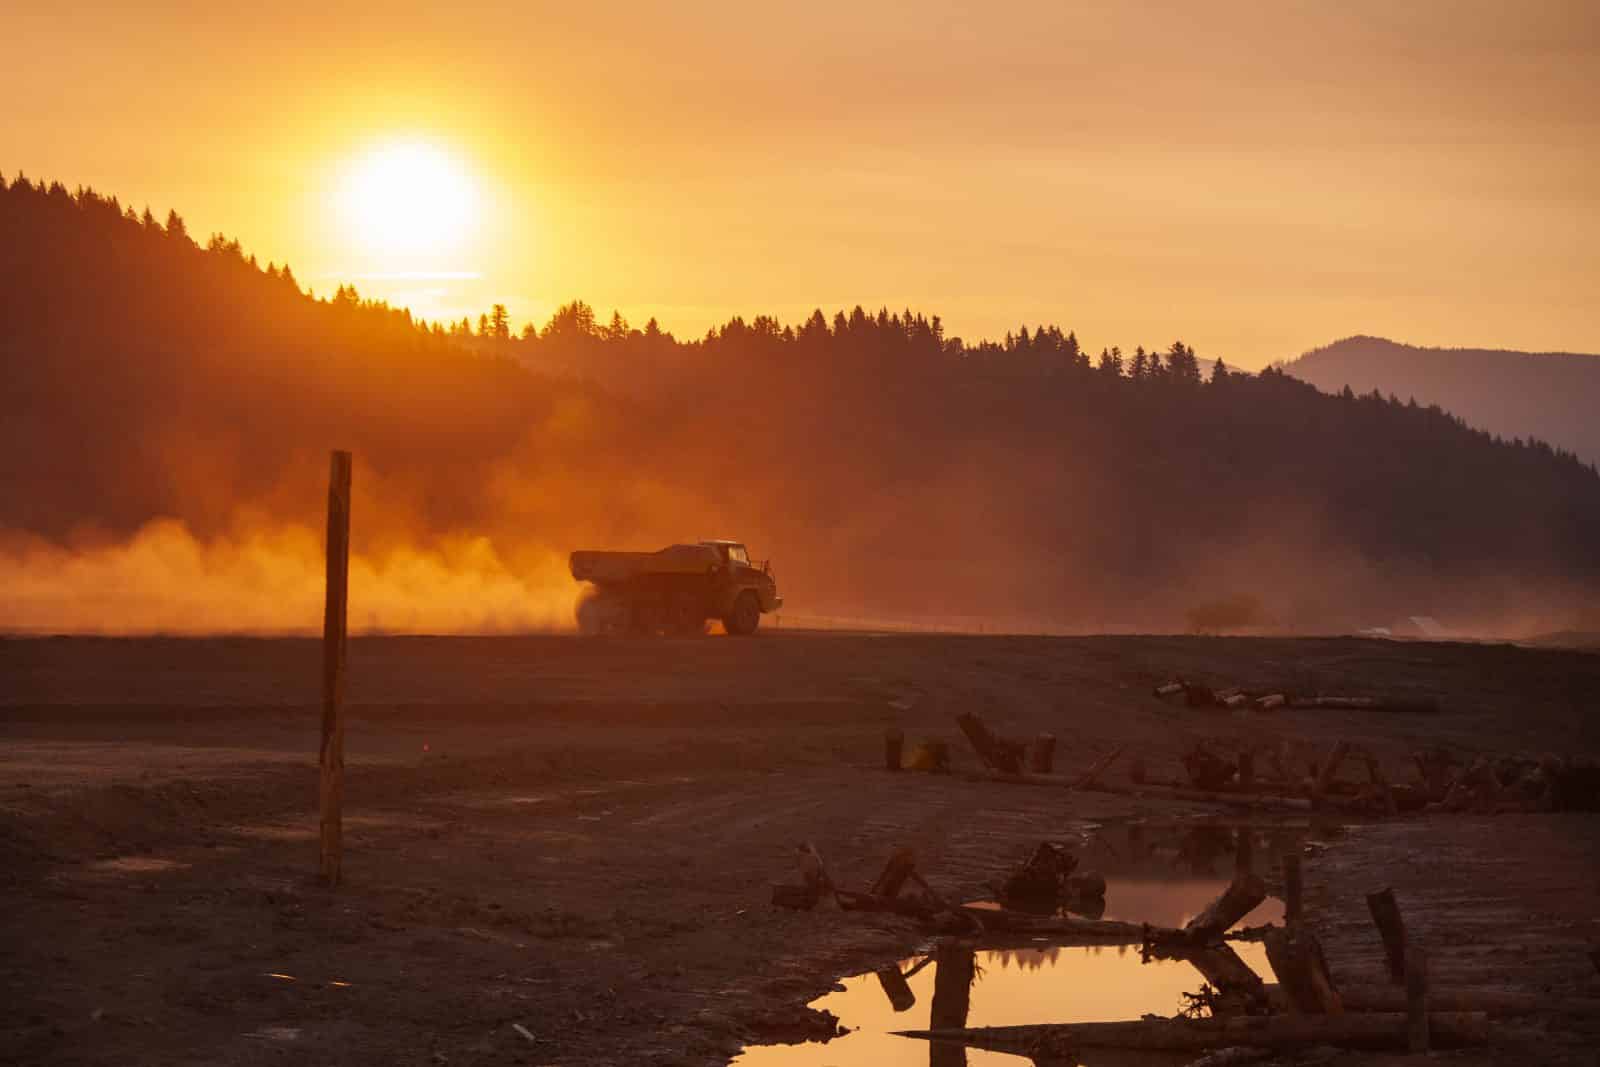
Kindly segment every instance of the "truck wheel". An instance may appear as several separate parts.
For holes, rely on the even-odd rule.
[[[753,635],[758,628],[761,614],[759,600],[754,592],[746,591],[738,596],[731,612],[723,621],[725,628],[729,634],[742,636]]]

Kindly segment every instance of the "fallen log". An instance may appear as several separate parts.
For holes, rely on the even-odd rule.
[[[1270,694],[1259,698],[1256,702],[1257,710],[1263,712],[1276,710],[1287,705],[1287,698],[1282,694]]]
[[[1026,1055],[1042,1043],[1069,1048],[1118,1048],[1160,1051],[1194,1051],[1239,1046],[1287,1050],[1321,1045],[1378,1050],[1407,1048],[1407,1017],[1402,1013],[1373,1013],[1336,1016],[1238,1016],[1192,1020],[1166,1019],[897,1031],[898,1036],[953,1043],[988,1051]],[[1488,1016],[1478,1013],[1436,1013],[1428,1017],[1434,1045],[1443,1049],[1486,1045],[1489,1034]]]
[[[1224,892],[1184,926],[1184,934],[1192,943],[1203,944],[1216,939],[1261,903],[1267,896],[1265,884],[1261,878],[1247,872],[1237,876]]]
[[[1074,781],[1069,788],[1076,790],[1084,788],[1093,783],[1104,773],[1127,748],[1127,744],[1121,744],[1113,748],[1110,752],[1096,760],[1087,771]]]

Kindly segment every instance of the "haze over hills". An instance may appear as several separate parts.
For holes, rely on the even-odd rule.
[[[1369,336],[1354,336],[1311,351],[1280,366],[1283,371],[1326,392],[1338,392],[1348,385],[1355,393],[1378,392],[1439,406],[1463,418],[1469,424],[1508,438],[1537,438],[1576,454],[1588,464],[1600,463],[1600,355],[1565,353],[1536,353],[1502,350],[1423,348]]]
[[[736,536],[772,559],[792,609],[917,617],[990,616],[1083,627],[1184,628],[1197,604],[1255,602],[1251,624],[1325,631],[1426,612],[1463,627],[1570,626],[1600,585],[1600,474],[1545,445],[1498,442],[1445,413],[1376,398],[1328,396],[1275,370],[1251,377],[1220,373],[1183,342],[1091,354],[1069,329],[1023,326],[997,342],[948,338],[937,316],[856,308],[795,323],[736,318],[692,342],[569,303],[542,329],[514,338],[500,312],[445,329],[340,288],[330,299],[311,298],[287,269],[260,265],[220,235],[200,247],[175,213],[163,224],[93,194],[17,181],[0,189],[0,357],[8,387],[0,404],[0,581],[7,590],[0,625],[73,629],[310,629],[320,621],[320,533],[328,448],[356,452],[352,626],[400,630],[498,629],[568,624],[573,593],[565,555],[577,547],[650,548],[699,536]]]

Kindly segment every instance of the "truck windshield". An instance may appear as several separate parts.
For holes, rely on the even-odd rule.
[[[747,551],[745,547],[741,545],[733,545],[728,547],[728,556],[730,561],[748,565],[749,559]]]

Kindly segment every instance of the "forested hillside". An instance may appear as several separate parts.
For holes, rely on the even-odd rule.
[[[250,546],[268,532],[313,575],[329,448],[356,452],[355,549],[388,583],[381,609],[351,611],[356,625],[409,628],[518,625],[517,611],[429,615],[438,580],[469,606],[479,584],[456,582],[462,568],[490,568],[563,605],[571,594],[560,565],[572,547],[647,547],[704,536],[740,537],[773,562],[793,610],[1025,618],[1063,625],[1180,628],[1198,603],[1254,597],[1261,622],[1310,630],[1386,621],[1401,612],[1470,620],[1568,618],[1597,587],[1600,479],[1593,468],[1539,443],[1501,441],[1438,409],[1371,395],[1328,396],[1281,373],[1215,375],[1210,361],[1183,344],[1088,353],[1069,330],[1025,327],[997,343],[948,338],[936,316],[856,309],[791,325],[738,318],[692,342],[568,304],[544,329],[513,337],[502,312],[446,328],[362,299],[351,288],[314,300],[285,268],[259,264],[221,236],[197,244],[175,214],[163,223],[98,196],[16,180],[0,191],[0,451],[0,546],[31,597],[0,625],[48,608],[55,575],[87,611],[129,601],[94,599],[153,519],[177,519],[206,581],[210,545]],[[236,560],[242,591],[279,588]]]
[[[1441,406],[1463,418],[1468,424],[1508,438],[1538,438],[1576,454],[1587,463],[1600,463],[1600,419],[1594,415],[1600,404],[1600,355],[1565,353],[1534,353],[1498,350],[1422,348],[1373,337],[1355,336],[1309,352],[1283,366],[1282,370],[1327,392],[1338,392],[1348,386],[1357,392],[1378,391]]]

